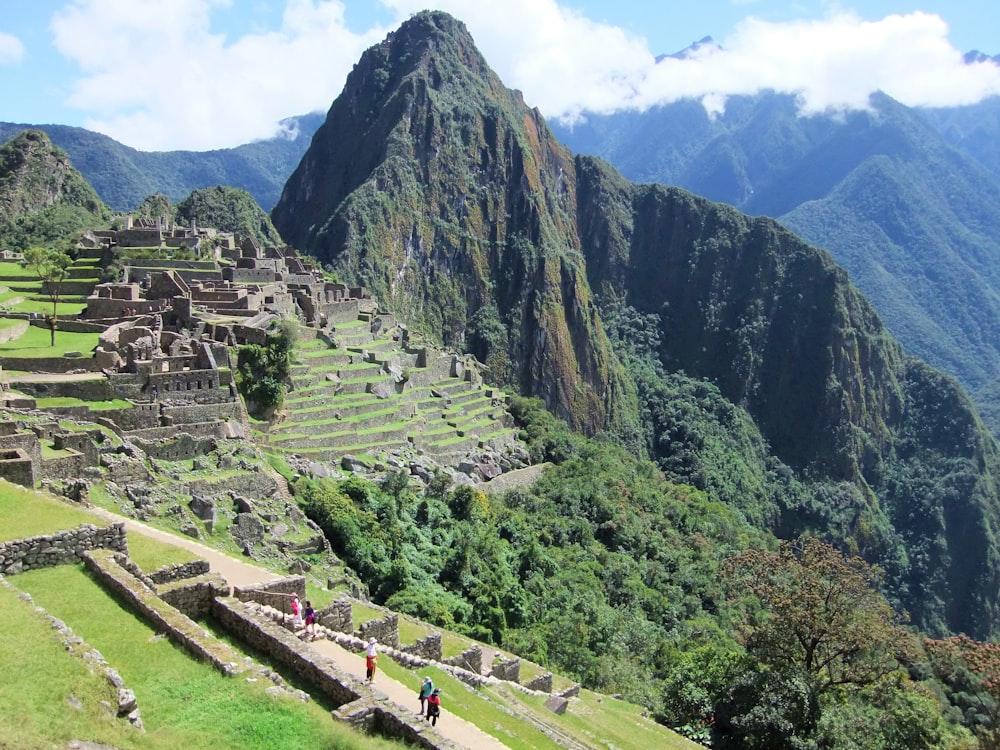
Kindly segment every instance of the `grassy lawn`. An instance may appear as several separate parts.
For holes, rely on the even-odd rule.
[[[133,404],[129,401],[118,399],[102,401],[85,401],[81,399],[73,397],[45,397],[36,399],[36,405],[40,408],[48,408],[78,406],[87,406],[93,411],[111,410],[132,408]]]
[[[20,263],[13,261],[2,261],[0,264],[0,277],[14,277],[38,280],[37,274],[32,270],[21,266]]]
[[[23,357],[30,358],[53,357],[61,357],[66,351],[78,351],[88,357],[98,343],[99,333],[80,333],[56,330],[56,347],[51,347],[51,333],[49,329],[30,325],[26,332],[21,336],[13,341],[0,344],[0,357]]]
[[[92,672],[81,659],[68,652],[47,622],[34,612],[33,606],[7,587],[0,585],[0,633],[6,644],[18,644],[16,648],[0,648],[0,670],[6,676],[0,682],[0,747],[19,748],[66,747],[69,740],[83,738],[122,749],[154,747],[124,721],[111,718],[101,702],[116,703],[115,691],[100,673]],[[70,708],[71,696],[81,708]]]
[[[161,542],[141,534],[131,533],[128,538],[129,557],[147,574],[166,566],[190,562],[200,559],[198,555],[184,548]]]
[[[92,524],[96,526],[105,526],[106,522],[83,509],[74,507],[52,496],[22,487],[0,479],[0,541],[43,535],[66,529],[75,528],[84,524]]]
[[[40,606],[64,621],[91,646],[98,649],[137,695],[146,731],[128,746],[116,741],[116,747],[157,748],[235,748],[269,750],[274,747],[339,749],[399,747],[390,743],[361,735],[332,721],[324,709],[312,702],[303,703],[286,696],[269,696],[263,691],[272,684],[259,678],[256,682],[224,677],[208,665],[195,661],[164,638],[158,638],[152,629],[108,595],[78,566],[62,566],[20,574],[14,581],[18,588],[29,592]],[[37,702],[23,708],[25,713],[3,712],[12,719],[27,725],[48,722],[56,704]],[[13,680],[37,682],[34,666]]]

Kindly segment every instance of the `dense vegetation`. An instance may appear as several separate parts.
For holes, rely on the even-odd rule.
[[[859,558],[845,559],[832,548],[810,537],[772,552],[774,538],[754,528],[740,512],[694,488],[668,482],[653,465],[606,439],[585,439],[551,416],[537,400],[516,399],[513,405],[534,458],[554,464],[533,487],[495,496],[436,477],[423,493],[414,490],[403,473],[391,474],[378,485],[362,480],[298,479],[293,487],[297,500],[330,539],[336,553],[361,575],[376,602],[499,645],[606,692],[617,692],[652,708],[657,718],[697,739],[712,738],[718,747],[764,748],[955,747],[965,731],[945,720],[947,711],[921,676],[930,673],[919,642],[901,629],[900,620],[877,590],[878,573]],[[697,410],[697,397],[680,399]],[[795,633],[811,627],[802,643]]]
[[[255,416],[268,416],[281,408],[287,388],[287,381],[291,371],[293,351],[297,338],[297,326],[294,320],[284,320],[272,330],[263,344],[246,344],[239,347],[237,369],[235,375],[237,388],[246,401],[248,411]]]
[[[241,237],[252,237],[262,246],[273,246],[282,244],[281,238],[268,216],[257,204],[247,191],[222,185],[194,191],[176,205],[176,218],[179,224],[188,224],[194,221],[198,226],[212,227],[220,231],[232,232]]]

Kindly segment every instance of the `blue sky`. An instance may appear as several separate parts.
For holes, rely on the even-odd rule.
[[[865,106],[869,93],[880,89],[913,106],[962,104],[1000,93],[1000,68],[993,64],[963,66],[961,53],[974,49],[993,55],[1000,53],[1000,4],[994,0],[871,0],[835,3],[807,0],[440,0],[437,7],[463,19],[488,61],[508,86],[523,90],[526,101],[549,117],[572,121],[593,112],[639,109],[685,97],[699,99],[711,112],[723,109],[728,96],[770,89],[797,94],[803,115],[834,113]],[[421,0],[56,0],[36,0],[30,3],[7,2],[0,20],[0,121],[81,125],[143,150],[224,148],[275,134],[280,118],[328,108],[361,52],[426,4]],[[720,46],[701,50],[696,57],[655,65],[655,55],[679,51],[706,35]]]

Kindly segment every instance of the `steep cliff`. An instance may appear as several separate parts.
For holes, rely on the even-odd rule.
[[[587,284],[575,221],[576,207],[573,157],[554,138],[539,113],[526,107],[519,93],[505,89],[482,57],[462,24],[443,13],[420,13],[362,56],[272,213],[275,226],[288,241],[334,267],[344,278],[363,284],[410,323],[453,345],[462,346],[471,335],[479,345],[478,355],[491,364],[493,377],[541,398],[573,423],[591,432],[621,423],[633,409],[623,373],[611,352]]]
[[[783,526],[831,534],[832,528],[814,524],[814,498],[842,503],[846,507],[822,509],[824,518],[847,517],[841,532],[887,568],[899,598],[922,627],[933,632],[966,630],[984,635],[1000,627],[998,551],[994,536],[1000,528],[1000,502],[996,480],[1000,473],[997,447],[957,382],[903,353],[866,300],[826,252],[811,247],[769,218],[754,218],[676,188],[628,183],[608,165],[590,157],[577,157],[580,232],[590,280],[599,300],[625,304],[657,320],[659,339],[658,364],[665,370],[713,382],[727,399],[749,411],[775,457],[815,484],[811,496],[787,508]],[[856,490],[834,497],[819,487],[847,482]],[[866,526],[880,521],[892,527],[880,540]],[[643,402],[645,414],[656,407]]]

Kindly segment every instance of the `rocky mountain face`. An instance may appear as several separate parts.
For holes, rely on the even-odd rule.
[[[810,528],[887,565],[896,600],[929,632],[962,631],[984,635],[1000,630],[998,455],[996,446],[957,383],[904,354],[874,311],[828,254],[809,245],[771,219],[755,218],[672,187],[631,184],[600,159],[572,156],[556,141],[543,119],[493,75],[462,24],[442,13],[420,13],[361,58],[271,215],[286,241],[330,264],[344,280],[365,285],[409,322],[448,343],[470,349],[489,365],[492,377],[544,398],[553,409],[589,431],[610,430],[631,439],[650,432],[648,420],[673,408],[643,392],[609,345],[604,323],[616,305],[655,322],[655,371],[714,382],[725,397],[751,415],[770,449],[771,482],[791,471],[806,490],[786,499],[782,528]],[[680,445],[661,435],[635,448],[665,459]]]
[[[621,424],[635,409],[622,371],[611,351],[588,285],[576,224],[576,202],[573,158],[554,138],[540,114],[526,106],[518,93],[506,89],[486,64],[463,25],[445,14],[421,13],[362,56],[271,214],[277,228],[290,243],[334,267],[342,277],[362,284],[405,319],[452,346],[478,341],[478,354],[493,367],[493,377],[539,397],[575,425],[591,432]]]

